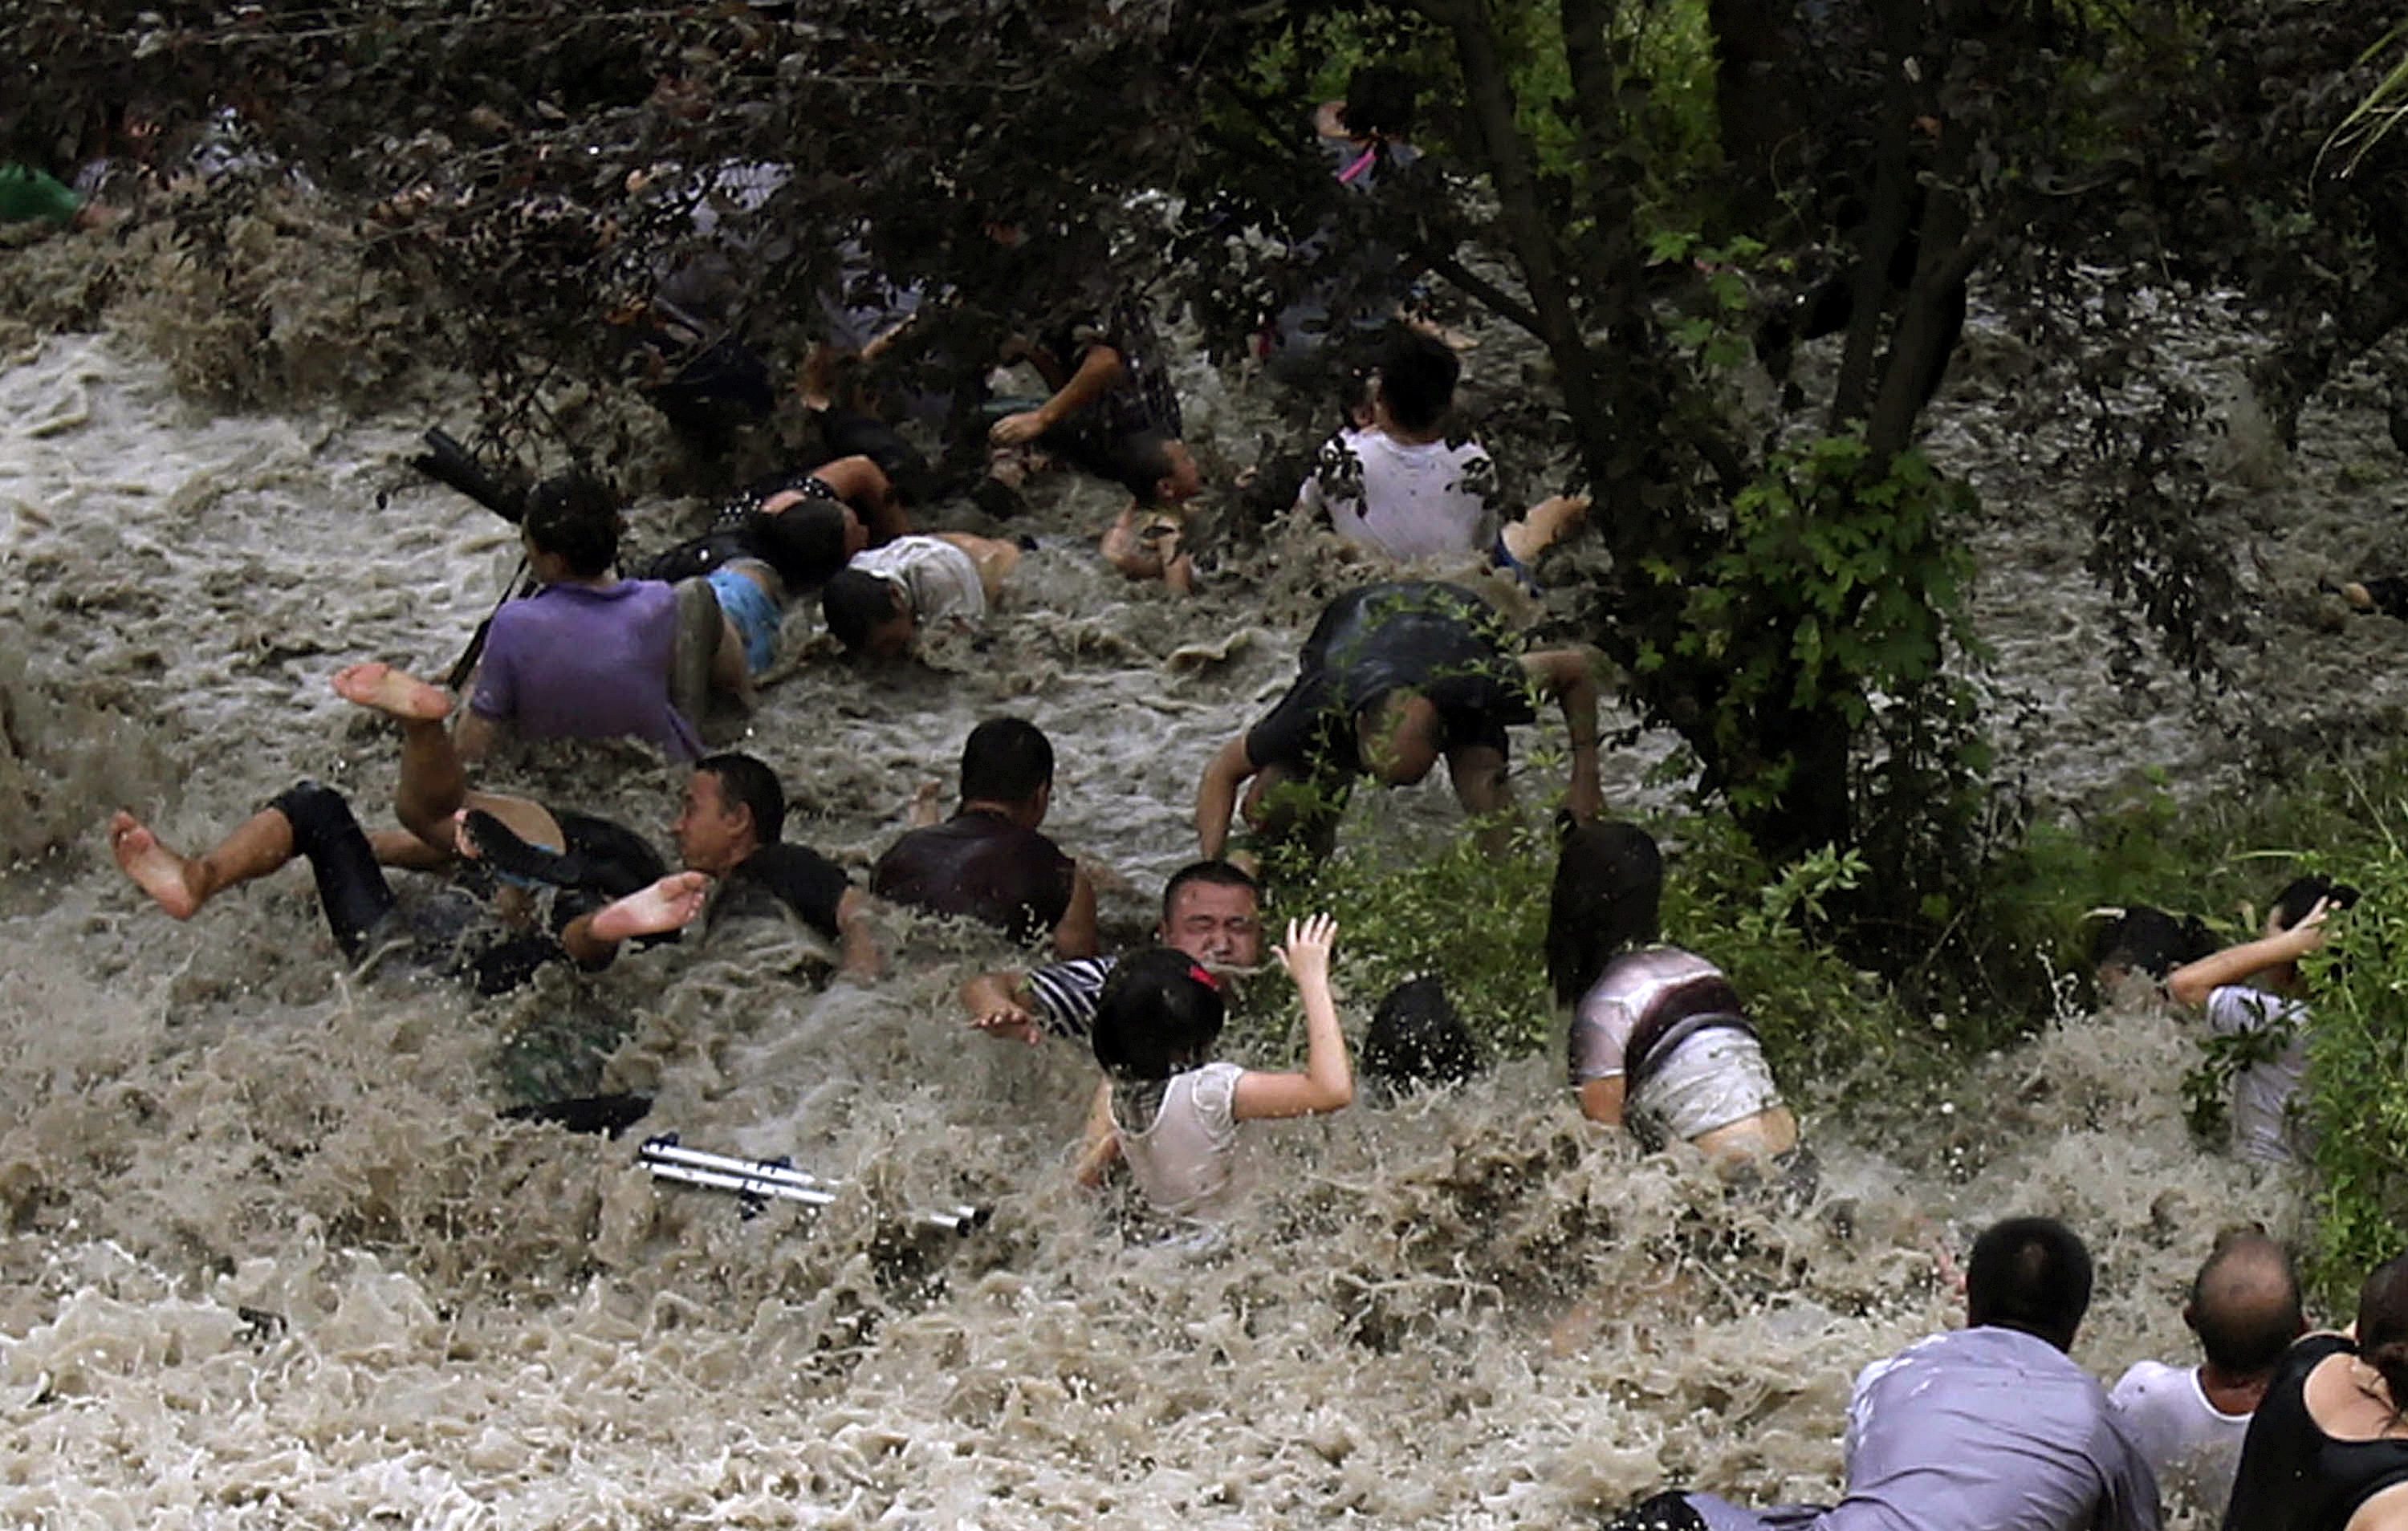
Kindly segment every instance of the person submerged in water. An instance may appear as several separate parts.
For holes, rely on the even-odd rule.
[[[967,534],[942,533],[904,537],[857,555],[822,589],[822,606],[828,629],[849,654],[892,659],[910,652],[924,631],[943,628],[967,631],[982,622],[1023,555],[1018,544]]]
[[[1789,1154],[1799,1141],[1795,1117],[1783,1102],[1739,997],[1723,973],[1700,956],[1659,942],[1663,863],[1653,838],[1632,824],[1607,823],[1569,827],[1562,839],[1551,899],[1546,949],[1548,973],[1558,1003],[1574,1009],[1569,1041],[1570,1080],[1584,1115],[1593,1122],[1687,1140],[1722,1164]]]
[[[1606,1531],[2155,1531],[2160,1521],[2156,1481],[2097,1381],[2068,1355],[2089,1302],[2094,1272],[2081,1238],[2056,1220],[2026,1217],[1996,1223],[1976,1239],[1966,1268],[1966,1328],[1921,1340],[1863,1369],[1855,1382],[1843,1450],[1845,1495],[1837,1507],[1784,1506],[1752,1511],[1709,1494],[1670,1493],[1655,1495],[1611,1523]]]
[[[639,836],[606,820],[546,807],[527,798],[469,791],[446,723],[449,696],[385,665],[351,665],[334,678],[335,690],[347,700],[400,720],[405,732],[396,803],[415,831],[387,836],[383,859],[341,794],[311,780],[296,782],[201,855],[188,857],[170,849],[128,810],[114,814],[108,832],[112,854],[125,875],[163,910],[178,920],[191,920],[218,896],[305,858],[311,866],[324,919],[345,960],[356,964],[388,948],[401,951],[405,966],[468,979],[486,994],[513,987],[548,961],[572,957],[587,967],[606,966],[610,953],[569,941],[566,929],[579,921],[609,927],[627,917],[629,898],[675,903],[687,890]],[[553,930],[537,929],[526,883],[507,884],[484,899],[459,886],[430,899],[405,899],[385,877],[381,860],[429,868],[451,863],[461,817],[473,812],[576,861],[585,872],[571,894],[553,900]]]
[[[1023,719],[1002,718],[983,721],[969,735],[961,756],[958,808],[950,821],[923,823],[908,832],[880,858],[871,874],[871,891],[881,898],[941,915],[966,917],[994,926],[1016,940],[1033,942],[1049,938],[1062,957],[1093,957],[1099,950],[1095,890],[1087,873],[1039,830],[1052,801],[1054,769],[1054,749],[1043,732]]]
[[[1172,876],[1165,887],[1156,939],[1160,945],[1185,952],[1227,985],[1237,981],[1237,973],[1259,966],[1262,936],[1259,884],[1248,873],[1227,862],[1194,862]],[[1023,973],[987,972],[966,982],[960,994],[973,1027],[991,1037],[1037,1043],[1049,1034],[1076,1040],[1088,1037],[1103,987],[1119,961],[1112,955],[1061,960]]]
[[[1328,975],[1337,925],[1326,914],[1289,923],[1286,941],[1275,953],[1297,984],[1307,1022],[1308,1065],[1302,1073],[1256,1071],[1210,1058],[1226,1021],[1226,1006],[1218,980],[1182,951],[1154,947],[1124,957],[1105,985],[1094,1022],[1092,1047],[1106,1074],[1095,1095],[1076,1178],[1082,1185],[1097,1186],[1113,1160],[1125,1161],[1151,1207],[1168,1216],[1211,1222],[1229,1212],[1233,1200],[1239,1123],[1331,1112],[1351,1104],[1354,1085]]]
[[[1295,839],[1326,853],[1354,777],[1368,773],[1387,786],[1417,783],[1443,758],[1457,798],[1469,814],[1490,817],[1511,809],[1508,726],[1533,720],[1532,691],[1555,697],[1570,732],[1571,760],[1568,808],[1583,821],[1601,811],[1597,724],[1598,654],[1584,647],[1516,654],[1499,616],[1469,589],[1437,582],[1407,581],[1371,585],[1341,595],[1325,609],[1299,653],[1299,676],[1270,713],[1217,751],[1199,780],[1194,817],[1200,849],[1208,859],[1223,854],[1234,810],[1256,832],[1274,840]]]
[[[1192,594],[1197,582],[1193,552],[1184,543],[1187,528],[1184,507],[1201,492],[1202,479],[1193,455],[1184,443],[1157,432],[1144,432],[1124,444],[1120,451],[1118,478],[1133,497],[1101,538],[1099,551],[1110,565],[1132,580],[1158,579],[1179,594]]]

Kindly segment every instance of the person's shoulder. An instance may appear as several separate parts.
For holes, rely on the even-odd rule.
[[[2242,984],[2219,986],[2209,994],[2204,1009],[2210,1024],[2222,1029],[2253,1030],[2303,1017],[2309,1012],[2305,1001]]]
[[[2111,1401],[2119,1409],[2129,1410],[2161,1406],[2168,1398],[2177,1398],[2193,1373],[2191,1368],[2174,1366],[2153,1359],[2144,1359],[2134,1363],[2124,1371],[2110,1391]]]

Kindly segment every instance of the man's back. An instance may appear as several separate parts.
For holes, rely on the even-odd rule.
[[[698,757],[701,742],[669,700],[668,682],[676,641],[677,602],[671,587],[654,580],[630,580],[597,589],[580,585],[552,585],[529,597],[506,603],[495,617],[470,707],[482,717],[509,724],[525,738],[638,737],[676,760]]]
[[[1056,928],[1070,905],[1077,867],[1048,837],[987,812],[965,811],[944,823],[909,831],[880,859],[871,875],[871,893],[882,898],[948,915],[969,917],[1003,929],[1017,940],[1037,940]]]
[[[2158,1525],[2156,1482],[2096,1381],[2048,1342],[2012,1329],[1985,1326],[1932,1337],[1867,1368],[1858,1378],[1848,1430],[1847,1497],[1815,1524],[1825,1531],[2144,1531]]]
[[[2195,1509],[2219,1516],[2230,1497],[2234,1476],[2251,1415],[2224,1413],[2212,1403],[2200,1384],[2198,1368],[2143,1360],[2128,1369],[2113,1390],[2112,1400],[2134,1443],[2150,1463],[2164,1495],[2179,1495]]]
[[[1473,442],[1403,443],[1380,430],[1347,429],[1323,445],[1314,471],[1298,495],[1310,510],[1326,515],[1333,529],[1347,539],[1396,559],[1484,557],[1495,542],[1503,512],[1495,463]]]

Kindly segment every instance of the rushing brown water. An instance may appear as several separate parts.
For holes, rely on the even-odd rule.
[[[814,992],[777,945],[636,954],[598,979],[553,973],[502,1002],[341,971],[298,867],[174,923],[123,883],[100,837],[109,808],[132,805],[173,845],[196,850],[299,775],[320,776],[381,819],[394,741],[325,686],[341,663],[384,657],[438,674],[510,571],[511,529],[394,467],[427,413],[212,415],[127,339],[58,334],[11,358],[0,393],[0,847],[18,857],[0,899],[0,1521],[42,1525],[1249,1525],[1325,1521],[1473,1527],[1555,1524],[1674,1480],[1746,1500],[1829,1498],[1853,1372],[1955,1315],[1935,1252],[2006,1211],[2055,1212],[2092,1240],[2102,1281],[2076,1357],[2107,1378],[2135,1358],[2187,1354],[2178,1295],[2220,1225],[2297,1220],[2292,1190],[2197,1151],[2179,1123],[2184,1027],[2152,1006],[2076,1016],[1941,1095],[1807,1118],[1826,1184],[1805,1209],[1727,1197],[1683,1154],[1647,1156],[1577,1122],[1554,1058],[1526,1060],[1456,1093],[1255,1134],[1253,1195],[1225,1242],[1198,1251],[1137,1244],[1064,1174],[1091,1073],[1070,1047],[1006,1048],[966,1034],[952,988],[1001,952],[953,933],[910,933],[894,978]],[[1334,554],[1293,537],[1192,605],[1119,583],[1081,537],[1107,499],[1077,490],[1050,506],[997,637],[874,680],[798,655],[741,740],[779,768],[799,806],[795,836],[862,866],[980,716],[1010,708],[1048,727],[1063,761],[1052,831],[1111,870],[1107,923],[1134,934],[1162,877],[1191,854],[1186,808],[1203,757],[1281,687]],[[2380,456],[2380,422],[2347,388],[2293,464],[2235,467],[2224,508],[2311,686],[2201,702],[2164,680],[2143,704],[2106,684],[2069,499],[2028,444],[1942,439],[2013,511],[1984,535],[1983,622],[2042,717],[2016,736],[2047,793],[2078,801],[2149,764],[2211,791],[2247,708],[2313,724],[2375,687],[2398,631],[2376,622],[2304,642],[2302,585],[2369,552],[2363,506],[2331,503],[2332,475]],[[849,1187],[819,1215],[654,1187],[622,1144],[495,1119],[526,1094],[606,1086],[657,1094],[648,1128],[729,1152],[786,1154]],[[676,779],[628,751],[593,749],[494,768],[547,796],[659,829]],[[993,1226],[966,1241],[911,1230],[913,1209],[968,1199],[996,1205]],[[2011,343],[1986,336],[1958,390],[2015,387]],[[1357,806],[1418,823],[1450,817],[1438,787]],[[691,505],[646,507],[640,540],[664,541]],[[1637,799],[1637,758],[1609,765],[1610,798]],[[1244,407],[1193,379],[1207,424]],[[2238,346],[2208,337],[2197,365],[2229,370]]]

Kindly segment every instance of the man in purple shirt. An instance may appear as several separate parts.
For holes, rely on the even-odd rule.
[[[704,753],[695,729],[670,698],[680,642],[680,602],[674,587],[657,580],[619,580],[611,572],[618,554],[618,508],[602,485],[579,474],[545,480],[529,494],[522,529],[530,568],[542,587],[533,595],[506,603],[494,618],[469,704],[456,724],[455,744],[467,760],[483,756],[501,725],[524,738],[631,737],[647,740],[674,761],[693,761]],[[717,613],[713,610],[710,636],[716,637]]]
[[[1707,1494],[1658,1494],[1612,1523],[1612,1531],[2155,1531],[2159,1524],[2157,1489],[2151,1472],[2099,1383],[2067,1355],[2091,1295],[2091,1262],[2080,1238],[2055,1219],[2015,1218],[1993,1225],[1976,1240],[1967,1269],[1968,1328],[1926,1338],[1859,1374],[1851,1404],[1844,1451],[1846,1495],[1836,1507],[1784,1506],[1754,1512]]]

